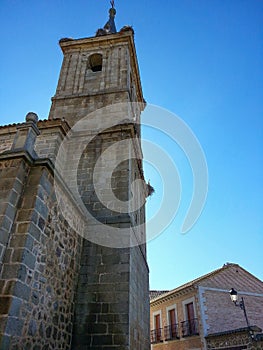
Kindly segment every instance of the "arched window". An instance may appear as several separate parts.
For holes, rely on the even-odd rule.
[[[93,72],[97,72],[102,70],[102,55],[97,53],[96,54],[92,54],[89,58],[89,61],[90,67]]]

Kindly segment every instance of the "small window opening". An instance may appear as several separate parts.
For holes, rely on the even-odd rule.
[[[90,67],[93,72],[97,72],[102,70],[102,55],[100,54],[94,54],[89,57],[89,61]]]

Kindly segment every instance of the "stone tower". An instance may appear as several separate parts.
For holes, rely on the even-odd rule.
[[[144,205],[148,189],[143,176],[140,134],[140,115],[145,106],[142,91],[134,41],[134,33],[132,27],[123,27],[118,33],[114,21],[116,12],[113,1],[108,21],[103,28],[98,30],[95,37],[80,39],[61,39],[59,43],[64,56],[56,93],[53,98],[48,120],[38,122],[35,114],[29,114],[25,123],[0,128],[1,147],[0,151],[1,191],[0,222],[1,226],[0,249],[0,349],[12,349],[23,345],[30,349],[104,349],[149,350],[149,313],[148,268],[146,258]]]

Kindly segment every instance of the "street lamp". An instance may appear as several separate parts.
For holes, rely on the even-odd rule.
[[[245,304],[243,297],[241,297],[241,301],[238,302],[238,295],[237,291],[233,288],[231,288],[230,292],[229,290],[231,301],[236,305],[234,306],[239,306],[244,312],[244,314],[246,321],[250,337],[254,340],[254,335],[253,331],[250,326],[249,323],[246,311]]]

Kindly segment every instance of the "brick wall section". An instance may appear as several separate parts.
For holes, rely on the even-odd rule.
[[[235,329],[242,328],[247,326],[243,311],[240,307],[236,307],[230,299],[228,291],[224,292],[217,291],[203,290],[204,304],[206,308],[206,312],[205,313],[206,317],[207,331],[208,334],[227,331],[231,329]],[[263,292],[261,297],[259,296],[247,295],[243,294],[244,299],[248,318],[250,325],[256,325],[263,329],[263,318],[262,314],[263,306]],[[240,298],[242,295],[240,292]]]
[[[3,349],[12,349],[25,347],[29,349],[70,349],[73,317],[73,307],[74,291],[76,284],[76,277],[79,267],[79,259],[81,247],[81,239],[68,225],[62,216],[56,203],[56,199],[53,187],[53,177],[45,167],[40,166],[31,168],[24,186],[23,200],[19,204],[16,218],[4,257],[0,283],[1,287],[1,345]]]
[[[244,290],[248,292],[255,292],[255,293],[259,292],[263,293],[263,286],[262,281],[258,280],[257,278],[246,271],[236,264],[227,264],[219,272],[203,280],[202,281],[201,285],[205,287],[212,287],[224,289],[229,290],[233,287],[237,290],[241,291]]]

